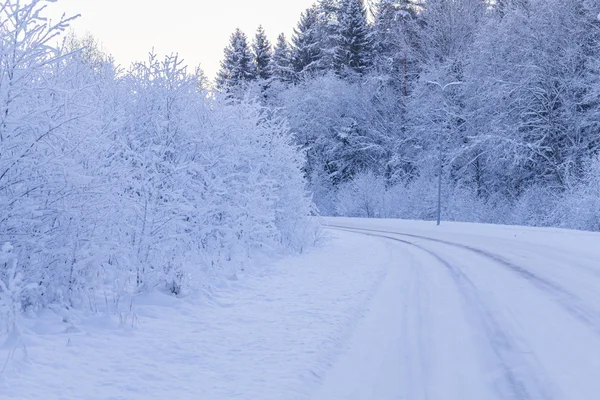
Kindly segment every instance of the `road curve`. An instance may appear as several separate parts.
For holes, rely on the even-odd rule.
[[[424,227],[416,229],[391,222],[381,226],[369,221],[326,220],[330,231],[342,230],[378,238],[389,243],[388,248],[398,262],[390,266],[388,277],[370,306],[370,310],[353,335],[345,352],[327,374],[313,399],[441,399],[594,399],[600,391],[600,303],[600,271],[600,258],[574,249],[547,246],[546,231],[527,232],[526,240],[503,228],[498,235],[493,235],[494,227],[487,228],[491,234],[482,235],[469,225],[451,233]]]

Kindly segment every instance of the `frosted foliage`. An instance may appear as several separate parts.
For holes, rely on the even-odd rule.
[[[385,189],[384,182],[376,177],[373,173],[358,174],[353,180],[341,185],[337,194],[338,206],[337,210],[340,215],[371,218],[378,217],[382,217]]]
[[[301,170],[304,162],[284,121],[265,118],[265,111],[255,101],[223,99],[208,95],[202,88],[206,80],[200,70],[190,73],[177,56],[159,57],[152,53],[146,62],[134,64],[128,71],[118,70],[92,39],[69,38],[56,48],[71,19],[65,18],[52,25],[42,17],[47,1],[22,2],[5,0],[0,6],[0,243],[7,243],[0,256],[0,314],[8,315],[16,309],[38,309],[54,305],[98,309],[97,299],[115,304],[120,297],[155,289],[177,294],[206,287],[249,266],[257,254],[304,250],[318,228],[307,219],[314,211]]]
[[[434,219],[436,215],[438,169],[442,163],[442,219],[467,221],[571,227],[599,230],[593,166],[600,150],[600,46],[600,25],[597,0],[514,0],[487,2],[478,0],[430,1],[384,0],[366,4],[374,14],[372,21],[363,21],[360,1],[322,1],[302,15],[294,40],[295,60],[318,47],[318,61],[301,63],[316,66],[312,74],[297,74],[293,83],[274,87],[267,95],[266,103],[287,120],[307,158],[304,170],[320,213],[334,215]],[[348,74],[340,73],[354,68],[349,55],[364,53],[369,66]],[[367,53],[367,37],[375,55]]]
[[[570,228],[589,230],[600,231],[600,159],[596,157],[588,163],[583,179],[566,192],[563,198],[557,207],[560,220],[562,226]]]

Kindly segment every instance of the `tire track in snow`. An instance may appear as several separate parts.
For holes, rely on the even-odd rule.
[[[600,314],[586,305],[580,298],[557,283],[542,277],[532,272],[527,269],[513,263],[502,256],[488,251],[471,246],[440,239],[405,233],[361,228],[348,228],[340,226],[329,225],[330,228],[347,230],[355,232],[370,232],[396,235],[425,240],[443,244],[475,253],[494,262],[503,266],[524,279],[539,290],[545,293],[562,308],[572,316],[591,329],[600,336]]]
[[[423,275],[422,268],[417,267],[418,262],[410,251],[406,251],[410,266],[407,278],[401,285],[402,294],[404,298],[402,309],[401,334],[405,342],[402,348],[402,355],[405,365],[403,367],[405,378],[406,391],[404,399],[426,400],[431,398],[429,394],[430,372],[432,368],[429,362],[430,358],[429,353],[431,339],[430,335],[431,329],[427,322],[430,314],[429,295]]]
[[[515,342],[502,328],[482,298],[476,286],[462,270],[433,251],[418,244],[405,240],[390,236],[374,233],[369,233],[364,231],[384,233],[399,234],[394,232],[377,231],[333,226],[329,225],[330,228],[396,241],[416,248],[429,255],[445,267],[455,284],[467,307],[467,312],[475,314],[489,342],[491,351],[497,360],[502,370],[502,378],[505,390],[509,392],[510,398],[520,400],[553,399],[549,389],[553,386],[538,378],[529,363],[522,359],[522,354],[533,353],[528,349],[520,349]],[[526,380],[514,371],[518,369],[528,369],[530,379]],[[503,398],[508,393],[499,393]]]

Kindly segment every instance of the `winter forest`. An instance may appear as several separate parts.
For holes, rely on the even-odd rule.
[[[357,0],[322,0],[303,13],[290,41],[282,34],[272,48],[260,27],[252,42],[240,30],[233,33],[216,83],[220,91],[238,98],[258,98],[266,108],[287,121],[306,160],[303,170],[318,210],[325,215],[434,219],[436,204],[435,182],[441,168],[443,187],[442,218],[463,221],[566,227],[600,231],[600,162],[597,157],[600,141],[600,46],[600,6],[596,1],[578,0],[383,0],[372,2]]]
[[[600,7],[596,0],[320,0],[300,16],[292,37],[281,36],[272,44],[261,27],[251,37],[238,30],[231,35],[214,87],[200,69],[190,69],[175,55],[150,55],[147,60],[122,68],[92,38],[69,34],[70,15],[56,22],[45,18],[46,7],[60,7],[60,2],[4,0],[0,1],[0,271],[0,306],[9,326],[21,310],[35,310],[58,305],[96,309],[115,307],[126,294],[157,288],[176,295],[203,288],[216,277],[234,277],[256,256],[285,252],[301,252],[321,236],[315,215],[416,219],[435,219],[438,176],[442,178],[442,220],[448,220],[600,230]]]

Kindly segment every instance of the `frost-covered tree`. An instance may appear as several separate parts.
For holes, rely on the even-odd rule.
[[[485,0],[427,0],[419,14],[421,18],[418,47],[421,53],[420,55],[424,61],[431,65],[436,63],[440,64],[464,60],[485,15],[487,7]]]
[[[235,89],[256,78],[256,67],[251,50],[248,43],[247,36],[240,29],[236,29],[236,31],[231,35],[229,44],[224,50],[224,58],[221,63],[221,68],[217,75],[216,83],[218,88],[223,91],[229,91]]]
[[[403,90],[408,80],[414,81],[417,75],[419,58],[418,54],[419,28],[421,4],[420,0],[380,0],[376,5],[375,18],[373,30],[374,40],[374,60],[375,66],[379,73],[390,77],[393,83],[402,83]]]
[[[486,4],[480,0],[458,0],[450,2],[442,0],[431,0],[426,2],[419,16],[418,42],[416,47],[419,66],[417,79],[412,85],[406,105],[407,129],[419,138],[419,143],[423,153],[421,169],[428,170],[431,165],[438,165],[441,159],[444,178],[462,184],[463,180],[473,178],[465,173],[465,164],[478,159],[477,149],[473,146],[474,140],[468,128],[472,127],[467,107],[469,101],[466,91],[465,68],[477,34],[486,15]]]
[[[200,70],[189,72],[176,55],[162,58],[152,55],[146,63],[136,63],[127,71],[119,70],[92,37],[63,36],[71,19],[64,18],[52,23],[44,17],[46,1],[4,0],[0,7],[0,320],[10,322],[4,328],[14,330],[15,313],[24,309],[89,307],[93,310],[117,307],[121,295],[156,288],[176,294],[208,284],[216,277],[235,274],[254,253],[288,249],[301,250],[308,242],[309,214],[314,213],[301,169],[304,163],[286,124],[280,119],[267,119],[265,110],[255,102],[216,93],[210,96],[203,89],[205,77]],[[99,289],[107,301],[102,305],[96,303]]]
[[[336,44],[333,61],[335,69],[339,73],[344,74],[349,71],[360,74],[366,73],[373,63],[373,55],[372,32],[367,20],[366,10],[362,0],[342,0],[339,10]]]
[[[86,154],[82,150],[91,138],[73,130],[75,123],[90,112],[78,100],[86,96],[82,87],[70,84],[71,78],[67,65],[70,56],[54,46],[72,19],[64,17],[51,24],[43,15],[47,2],[39,0],[24,3],[17,1],[5,0],[0,5],[0,128],[0,241],[12,243],[20,274],[30,279],[23,284],[28,288],[22,293],[24,304],[36,303],[31,299],[42,297],[49,302],[69,293],[71,270],[79,255],[76,243],[79,232],[70,224],[77,223],[71,210],[82,206],[85,200],[78,196],[86,179],[84,162]],[[0,268],[0,280],[6,282],[8,270]]]
[[[317,17],[317,23],[316,30],[319,38],[320,46],[322,52],[321,69],[324,71],[334,71],[334,60],[338,39],[340,9],[342,2],[339,0],[320,0],[316,3]]]
[[[294,72],[291,59],[291,51],[285,35],[283,33],[278,36],[271,60],[270,68],[274,78],[282,82],[288,82],[292,81]]]
[[[556,209],[556,199],[582,182],[588,160],[598,153],[599,112],[598,9],[595,1],[537,0],[381,0],[375,3],[373,27],[369,27],[366,18],[350,19],[346,15],[364,15],[364,11],[348,13],[349,7],[363,7],[360,1],[322,0],[303,17],[300,32],[311,32],[312,49],[319,50],[315,63],[302,64],[298,71],[310,64],[313,73],[303,75],[297,86],[281,85],[271,91],[269,104],[286,116],[308,158],[305,170],[321,212],[338,213],[336,192],[345,187],[344,203],[350,204],[351,182],[370,173],[382,182],[388,197],[404,196],[412,206],[395,215],[429,219],[432,215],[428,181],[437,178],[441,159],[443,186],[452,206],[445,210],[449,217],[458,219],[545,224],[559,224],[548,215],[567,215]],[[348,48],[356,40],[346,40],[346,50],[342,51],[343,38],[350,38],[349,21],[373,30],[370,68],[351,69]],[[351,79],[343,73],[334,78],[329,72],[335,59],[340,70],[353,71]],[[529,200],[544,197],[550,211],[531,216],[542,203]],[[424,197],[429,200],[418,210],[419,199]],[[473,214],[464,208],[473,203]]]
[[[480,51],[474,56],[469,73],[473,84],[469,86],[473,119],[477,122],[472,129],[482,132],[476,136],[481,150],[496,149],[485,160],[486,168],[484,172],[486,184],[491,192],[506,191],[512,196],[518,196],[528,186],[538,183],[558,191],[568,187],[571,176],[581,176],[585,159],[599,150],[598,134],[600,127],[597,122],[598,98],[594,83],[598,82],[598,72],[600,22],[595,17],[597,8],[585,1],[577,2],[553,0],[546,2],[531,1],[529,10],[518,7],[507,9],[500,19],[491,19],[483,29],[476,44]],[[499,151],[504,157],[497,157]]]
[[[254,39],[252,46],[254,61],[256,68],[256,78],[264,80],[269,80],[272,76],[271,60],[273,51],[271,45],[262,26],[259,26]]]
[[[325,196],[334,192],[337,185],[350,179],[359,171],[370,171],[384,176],[392,159],[392,152],[398,133],[389,127],[395,126],[394,119],[399,119],[400,115],[385,109],[386,105],[393,107],[393,102],[389,101],[388,92],[378,92],[378,84],[375,80],[363,83],[357,82],[349,82],[331,73],[302,83],[287,90],[279,95],[278,104],[283,108],[282,112],[295,132],[297,142],[307,154],[306,174],[312,178],[312,184],[318,184],[323,197],[316,199],[317,203],[323,212],[327,212],[324,204],[330,202]],[[407,145],[400,155],[411,149]],[[374,100],[374,93],[381,97]]]
[[[318,10],[316,6],[312,6],[303,12],[297,26],[294,30],[294,34],[292,38],[292,66],[297,74],[306,74],[310,75],[322,69],[323,52],[319,29],[318,18]]]
[[[511,10],[517,9],[526,10],[530,5],[528,0],[495,0],[492,4],[494,10],[503,15]]]

